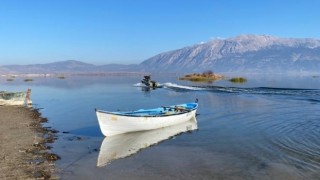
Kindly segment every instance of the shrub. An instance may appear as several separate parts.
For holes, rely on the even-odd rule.
[[[28,82],[33,81],[33,79],[29,78],[28,78],[23,81]]]
[[[242,77],[233,77],[235,78],[230,78],[232,79],[228,80],[234,83],[243,83],[247,81],[247,79]]]
[[[206,70],[208,71],[203,72],[203,75],[208,76],[210,76],[214,74],[211,70]]]

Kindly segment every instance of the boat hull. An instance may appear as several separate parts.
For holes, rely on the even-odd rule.
[[[0,93],[0,105],[4,105],[21,106],[25,105],[32,104],[32,101],[30,99],[30,93],[29,91],[25,92],[7,92],[3,91],[1,92]]]
[[[130,132],[150,130],[166,127],[185,122],[195,117],[197,108],[188,112],[180,113],[170,115],[160,116],[125,116],[117,114],[107,113],[103,111],[97,110],[96,109],[96,113],[100,128],[102,133],[106,136],[111,136],[124,133]]]

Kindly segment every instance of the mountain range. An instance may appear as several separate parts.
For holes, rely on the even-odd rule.
[[[200,70],[212,70],[215,72],[230,72],[275,73],[298,72],[319,72],[320,68],[320,40],[316,39],[279,38],[266,35],[243,35],[232,38],[226,39],[218,39],[188,47],[172,51],[159,54],[141,63],[143,65],[153,69],[174,70],[178,67],[187,71],[191,71],[195,69]]]
[[[130,65],[113,64],[101,65],[95,65],[74,60],[67,60],[65,61],[61,61],[52,63],[44,64],[22,65],[12,65],[0,66],[0,74],[10,74],[15,73],[30,74],[28,73],[35,74],[44,74],[57,73],[84,74],[97,73],[120,72],[134,72],[142,70],[139,66],[134,64]]]
[[[241,35],[236,37],[225,39],[216,39],[175,50],[158,54],[146,60],[139,64],[126,65],[116,64],[101,65],[99,66],[78,61],[72,60],[58,62],[46,64],[22,65],[12,65],[0,66],[0,73],[90,73],[113,72],[199,72],[209,70],[216,72],[249,73],[320,73],[320,40],[309,38],[282,38],[266,35]]]

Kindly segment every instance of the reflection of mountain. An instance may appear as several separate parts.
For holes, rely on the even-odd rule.
[[[151,146],[176,135],[185,132],[195,130],[198,128],[196,119],[192,118],[190,121],[172,126],[167,127],[154,130],[137,132],[130,133],[113,136],[109,137],[105,137],[101,145],[100,152],[98,157],[97,166],[100,167],[104,166],[108,164],[114,160],[130,156],[138,152],[138,151]]]

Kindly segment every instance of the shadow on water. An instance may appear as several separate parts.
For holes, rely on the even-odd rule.
[[[104,136],[103,135],[100,130],[99,127],[100,126],[89,126],[91,127],[87,127],[71,130],[67,132],[64,133],[66,133],[74,135],[83,136],[100,137]]]

